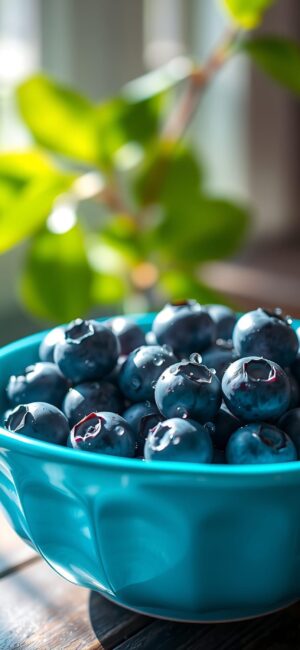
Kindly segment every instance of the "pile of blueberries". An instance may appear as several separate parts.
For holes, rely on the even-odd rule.
[[[195,299],[182,302],[167,304],[155,317],[151,332],[145,334],[138,325],[126,318],[119,317],[102,322],[78,319],[65,326],[57,327],[46,335],[39,348],[40,361],[26,368],[22,375],[10,377],[6,390],[8,405],[3,424],[9,432],[89,452],[152,460],[239,464],[276,463],[300,459],[300,331],[295,331],[279,309],[272,312],[260,308],[238,317],[231,309],[220,305],[202,307]]]

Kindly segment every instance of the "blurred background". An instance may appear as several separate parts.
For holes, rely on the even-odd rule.
[[[205,280],[242,308],[254,305],[281,306],[287,311],[300,316],[299,286],[300,270],[300,104],[293,96],[253,69],[248,60],[238,56],[222,70],[208,90],[191,128],[192,138],[209,171],[210,190],[250,204],[253,208],[254,221],[245,246],[232,259],[207,264],[203,271]],[[2,150],[20,148],[29,144],[29,136],[18,114],[14,99],[15,86],[39,69],[99,101],[115,94],[124,83],[179,56],[188,54],[200,61],[218,40],[228,20],[214,2],[205,0],[91,0],[0,0],[0,146]],[[0,256],[0,341],[4,342],[40,328],[42,324],[20,307],[15,294],[16,278],[22,246]],[[262,30],[288,35],[297,40],[300,36],[300,0],[285,0],[274,5],[268,13]]]

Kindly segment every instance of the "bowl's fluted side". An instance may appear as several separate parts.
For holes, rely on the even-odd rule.
[[[0,502],[17,533],[34,546],[57,572],[73,582],[100,591],[105,595],[131,608],[162,616],[188,620],[225,620],[257,615],[284,606],[300,597],[300,464],[293,463],[293,471],[239,472],[200,467],[196,470],[160,469],[160,464],[145,467],[142,461],[123,461],[62,449],[0,432]],[[10,374],[36,358],[37,339],[4,348],[0,353],[0,394]]]
[[[291,481],[288,475],[250,477],[251,481],[239,477],[167,474],[118,471],[108,468],[43,460],[10,451],[1,450],[0,476],[1,500],[16,530],[30,541],[56,571],[73,582],[99,591],[130,607],[162,615],[204,620],[242,617],[272,610],[298,598],[300,594],[300,477]]]

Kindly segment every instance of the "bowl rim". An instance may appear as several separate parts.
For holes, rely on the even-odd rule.
[[[6,450],[30,456],[38,457],[43,461],[60,461],[70,464],[83,464],[90,466],[122,472],[145,473],[161,473],[187,475],[204,475],[217,477],[228,476],[242,477],[271,475],[300,473],[300,460],[296,461],[257,465],[228,465],[167,461],[157,460],[149,462],[140,459],[115,456],[78,450],[46,442],[24,437],[7,431],[0,425],[0,450]],[[0,366],[2,358],[11,353],[15,353],[27,346],[39,345],[42,339],[51,330],[46,330],[24,337],[8,344],[0,348]],[[139,324],[144,325],[155,317],[155,312],[144,314],[131,314],[127,317],[132,319]],[[97,319],[102,322],[113,317]],[[298,327],[300,322],[295,319],[294,324]]]

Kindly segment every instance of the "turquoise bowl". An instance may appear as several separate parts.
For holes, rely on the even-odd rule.
[[[104,596],[127,608],[155,616],[185,621],[225,621],[261,615],[286,606],[300,598],[300,461],[266,466],[231,466],[141,461],[75,451],[7,433],[2,427],[0,431],[0,499],[5,513],[15,531],[42,556],[57,573],[74,583],[99,592]],[[0,352],[0,391],[2,395],[9,376],[37,359],[42,333],[4,347]],[[145,330],[150,328],[153,316],[135,317]]]

